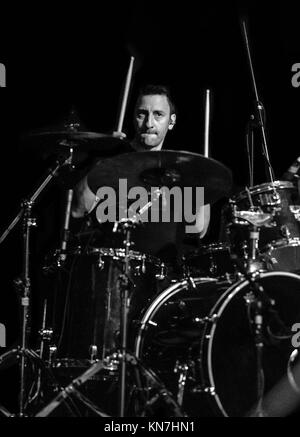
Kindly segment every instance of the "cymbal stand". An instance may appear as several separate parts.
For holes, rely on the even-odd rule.
[[[36,226],[36,220],[32,215],[32,209],[39,196],[57,174],[61,167],[68,163],[69,157],[62,162],[57,161],[55,167],[51,169],[43,181],[38,187],[32,196],[28,199],[23,200],[20,211],[5,231],[0,238],[0,243],[2,243],[16,225],[22,218],[23,242],[22,271],[21,276],[13,281],[17,290],[20,294],[21,312],[21,345],[16,348],[11,350],[0,356],[0,364],[4,363],[6,360],[10,360],[13,356],[21,360],[20,367],[20,381],[19,410],[18,415],[22,418],[25,414],[26,374],[26,358],[35,358],[35,353],[28,348],[28,339],[30,332],[30,324],[29,326],[30,312],[31,282],[30,275],[30,246],[31,228]]]
[[[121,297],[120,332],[121,343],[120,350],[120,365],[119,363],[120,371],[119,402],[119,417],[124,417],[125,413],[126,395],[126,383],[127,361],[126,357],[127,349],[128,320],[128,314],[130,302],[130,280],[129,276],[130,270],[130,256],[129,251],[132,244],[130,240],[131,236],[131,229],[137,224],[131,221],[126,221],[121,223],[122,231],[126,233],[126,240],[124,240],[125,250],[123,273],[119,277]]]
[[[99,416],[104,417],[110,417],[101,410],[82,394],[78,389],[89,379],[104,368],[103,362],[101,361],[96,362],[82,374],[78,377],[72,380],[70,384],[61,390],[57,396],[48,404],[34,416],[36,417],[46,417],[50,415],[62,402],[72,395],[74,395],[83,403],[87,406],[95,413]]]
[[[270,180],[273,186],[274,178],[274,172],[271,164],[268,150],[266,134],[264,116],[264,107],[259,97],[256,82],[253,65],[252,61],[247,28],[245,20],[242,20],[242,30],[248,59],[251,77],[254,95],[255,97],[255,107],[257,115],[258,121],[258,125],[261,131],[262,145],[262,152],[266,162]],[[253,166],[252,171],[253,173]]]

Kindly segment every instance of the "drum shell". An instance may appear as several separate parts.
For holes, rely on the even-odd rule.
[[[221,278],[232,277],[236,275],[236,268],[231,259],[231,250],[229,245],[225,243],[215,243],[203,246],[185,256],[185,268],[190,275],[194,277],[206,277]]]
[[[297,273],[300,271],[300,264],[297,262],[300,257],[300,197],[298,188],[292,182],[284,181],[275,181],[274,184],[276,191],[274,193],[273,186],[269,183],[262,184],[249,189],[253,206],[261,209],[263,213],[270,214],[272,218],[271,222],[266,225],[260,227],[259,234],[258,249],[263,261],[266,261],[265,270],[287,271]],[[222,212],[222,221],[220,238],[228,243],[234,252],[241,258],[245,258],[248,254],[250,225],[247,221],[234,218],[238,211],[248,211],[252,208],[247,192],[243,192],[233,198],[231,204],[226,206]],[[236,207],[236,212],[231,209]]]
[[[283,271],[292,272],[298,274],[300,273],[300,238],[294,238],[289,240],[285,239],[278,240],[273,242],[262,248],[261,258],[267,270],[272,271]]]
[[[55,355],[55,361],[64,366],[76,367],[87,366],[92,359],[103,359],[118,350],[120,338],[121,308],[121,294],[120,277],[123,273],[124,263],[124,249],[93,248],[83,253],[75,254],[69,257],[68,273],[60,287],[60,294],[57,299],[53,314],[54,343],[57,349]],[[128,316],[128,323],[140,316],[141,311],[156,293],[158,284],[156,275],[159,271],[159,260],[153,257],[144,256],[138,252],[130,251],[129,271],[130,303],[130,310]]]

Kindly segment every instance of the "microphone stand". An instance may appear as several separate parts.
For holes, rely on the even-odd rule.
[[[257,385],[257,404],[255,414],[256,417],[264,417],[262,405],[264,390],[264,381],[263,358],[263,351],[264,343],[263,341],[264,309],[274,306],[274,302],[266,293],[261,283],[259,270],[255,269],[256,254],[259,237],[259,229],[257,226],[253,225],[250,231],[250,255],[247,267],[244,264],[236,255],[231,254],[232,260],[236,263],[238,268],[247,280],[254,295],[254,299],[246,302],[254,309],[254,315],[253,319],[254,325],[254,340],[256,352],[256,363]]]
[[[32,209],[39,196],[57,174],[60,168],[69,163],[69,157],[62,162],[57,161],[55,167],[51,169],[43,181],[30,198],[23,200],[20,211],[4,232],[0,238],[0,243],[2,243],[17,224],[22,218],[23,232],[23,241],[22,272],[20,277],[14,280],[14,284],[17,290],[20,294],[21,312],[21,345],[16,348],[11,350],[0,356],[0,365],[13,357],[21,360],[20,367],[20,384],[19,407],[19,416],[23,417],[25,413],[26,375],[26,358],[35,358],[35,353],[28,348],[28,339],[30,332],[29,320],[30,316],[31,278],[30,280],[30,246],[31,228],[37,225],[36,220],[32,215]]]
[[[253,188],[254,182],[254,125],[253,127],[254,123],[253,124],[254,117],[252,113],[250,119],[247,124],[246,135],[246,139],[247,155],[248,159],[249,175],[249,186]]]
[[[266,161],[270,180],[273,185],[274,179],[274,173],[270,161],[267,143],[265,127],[264,116],[264,107],[259,97],[257,89],[253,66],[249,44],[246,25],[245,21],[243,19],[242,23],[243,31],[247,53],[252,81],[253,89],[255,97],[255,111],[256,109],[258,127],[260,128],[262,140],[262,151]]]

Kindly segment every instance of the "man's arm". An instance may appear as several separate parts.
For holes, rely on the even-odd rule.
[[[202,206],[196,215],[196,221],[195,226],[197,230],[199,233],[199,238],[203,238],[207,232],[210,221],[210,206],[211,205],[207,204],[203,206]]]
[[[87,175],[77,184],[74,190],[74,198],[71,211],[72,217],[77,218],[81,218],[85,215],[91,212],[96,205],[99,200],[98,198],[90,189],[87,182]],[[114,131],[112,134],[113,137],[121,139],[126,139],[126,134],[122,132]]]
[[[90,212],[96,206],[98,199],[97,197],[90,189],[87,182],[87,177],[84,177],[76,186],[74,190],[74,199],[71,211],[72,217],[77,218],[81,218]]]

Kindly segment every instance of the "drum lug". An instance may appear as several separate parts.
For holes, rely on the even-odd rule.
[[[286,238],[288,244],[289,244],[291,237],[291,233],[288,226],[286,225],[282,225],[280,229],[281,233],[284,238]]]
[[[187,285],[189,289],[195,290],[196,289],[196,285],[194,280],[190,275],[186,275],[185,278],[186,282],[187,280]]]
[[[105,262],[103,259],[101,254],[100,254],[97,261],[97,267],[101,270],[103,270]]]
[[[208,317],[209,321],[212,323],[216,323],[219,318],[220,317],[216,314],[211,315],[213,316]]]
[[[166,278],[167,274],[167,268],[163,262],[160,265],[159,269],[159,273],[155,275],[156,279],[160,281],[164,280]]]
[[[54,345],[53,345],[49,347],[49,365],[51,366],[53,362],[55,359],[57,352],[57,347]]]
[[[142,257],[142,264],[141,268],[142,274],[145,274],[146,272],[146,265],[145,263],[146,257],[144,254]]]
[[[109,371],[111,372],[115,372],[118,370],[119,364],[119,359],[122,357],[117,353],[116,352],[108,356],[103,360],[104,368]]]
[[[140,259],[142,263],[134,267],[134,271],[137,276],[139,276],[146,273],[146,256],[144,255],[142,255]]]
[[[217,314],[213,314],[212,316],[207,316],[200,318],[202,317],[196,317],[192,320],[195,322],[200,324],[213,323],[211,324],[216,323],[219,317]],[[209,334],[206,338],[210,338]]]
[[[204,388],[204,392],[212,396],[215,396],[216,394],[215,387],[211,386],[210,387],[206,387]]]
[[[300,221],[300,205],[290,205],[290,207],[289,207],[291,212],[292,212],[294,216],[297,221]]]
[[[255,299],[254,293],[252,291],[247,293],[243,296],[245,301],[247,305],[252,305],[250,304],[254,303]]]
[[[212,396],[215,396],[216,394],[215,387],[209,386],[211,387],[204,387],[200,385],[198,385],[192,389],[192,393],[195,394],[199,394],[203,393],[208,394]]]
[[[51,328],[47,329],[45,329],[39,330],[39,335],[41,336],[42,340],[46,341],[50,341],[52,339],[53,333],[53,329]]]
[[[98,353],[98,349],[97,345],[93,344],[89,346],[90,361],[92,362],[95,361]]]

